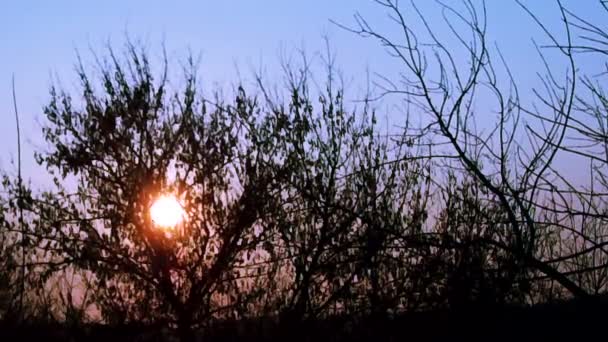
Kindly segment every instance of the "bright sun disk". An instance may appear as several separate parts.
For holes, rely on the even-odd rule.
[[[174,227],[183,220],[184,211],[178,200],[172,195],[163,195],[156,200],[150,208],[151,217],[155,224],[161,227],[170,228]]]

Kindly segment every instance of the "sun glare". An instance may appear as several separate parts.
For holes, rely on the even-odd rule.
[[[183,220],[184,211],[183,208],[177,199],[172,195],[163,195],[156,200],[150,208],[151,217],[155,224],[161,227],[169,228],[173,228]]]

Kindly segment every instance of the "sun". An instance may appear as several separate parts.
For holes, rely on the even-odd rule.
[[[172,228],[179,224],[183,220],[184,214],[183,208],[175,196],[171,195],[163,195],[157,198],[150,208],[150,214],[153,221],[157,226],[168,228]]]

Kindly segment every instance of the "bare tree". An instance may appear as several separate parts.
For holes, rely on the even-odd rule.
[[[450,44],[440,38],[414,3],[411,8],[421,26],[415,28],[395,0],[375,1],[388,11],[390,19],[395,22],[401,33],[401,39],[394,40],[375,29],[365,18],[357,13],[355,27],[348,29],[362,36],[376,39],[404,66],[398,79],[383,78],[381,96],[394,95],[401,96],[421,113],[428,115],[428,122],[419,131],[421,135],[431,135],[435,137],[433,153],[428,154],[427,158],[448,159],[437,152],[444,146],[448,146],[449,160],[458,160],[449,167],[461,167],[487,189],[506,216],[511,235],[507,242],[491,240],[484,243],[509,251],[520,272],[531,270],[540,272],[559,283],[575,296],[586,297],[588,292],[537,253],[539,232],[548,222],[539,222],[537,215],[540,204],[546,200],[546,187],[550,182],[555,158],[563,144],[568,126],[571,122],[576,100],[577,69],[575,63],[571,32],[566,9],[558,3],[566,31],[565,42],[559,44],[559,51],[568,66],[568,74],[564,82],[558,83],[552,70],[548,67],[542,80],[548,96],[534,90],[542,107],[542,114],[526,109],[521,102],[516,82],[499,50],[491,52],[487,37],[487,22],[485,4],[478,9],[469,1],[464,1],[462,11],[442,2],[438,2],[445,23],[452,35]],[[481,128],[475,103],[480,96],[495,103],[492,109],[497,113],[494,126]],[[551,119],[539,137],[533,126],[522,121],[522,115]],[[506,82],[500,82],[498,69],[499,65],[507,76]],[[530,137],[528,142],[520,143],[518,137],[522,135]],[[549,38],[557,44],[557,39],[546,30]]]

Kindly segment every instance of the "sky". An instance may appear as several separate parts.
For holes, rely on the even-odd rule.
[[[236,82],[237,70],[246,76],[260,67],[271,74],[278,72],[280,52],[303,48],[312,55],[325,49],[325,35],[329,38],[331,48],[352,89],[364,89],[367,70],[389,76],[399,71],[400,65],[390,58],[377,42],[359,37],[336,26],[330,20],[346,24],[353,24],[352,15],[359,12],[381,31],[398,37],[398,28],[386,16],[386,11],[371,0],[312,0],[302,1],[268,0],[196,1],[122,0],[89,1],[73,0],[35,1],[31,0],[11,1],[5,0],[0,4],[0,168],[13,173],[15,168],[11,161],[16,155],[16,134],[10,81],[14,74],[18,107],[21,120],[24,174],[35,181],[43,173],[32,158],[32,151],[45,146],[41,138],[42,109],[49,98],[48,91],[52,78],[57,78],[65,85],[74,85],[74,68],[77,51],[89,62],[93,52],[103,55],[106,43],[120,50],[127,36],[141,41],[158,55],[164,42],[170,61],[182,60],[190,51],[201,56],[200,73],[208,84],[230,85]],[[487,2],[490,40],[498,43],[520,83],[531,83],[540,65],[530,38],[543,40],[542,33],[514,2],[509,0],[491,0]],[[553,29],[559,30],[559,14],[555,2],[550,0],[536,1],[523,1]],[[601,23],[603,19],[598,0],[568,0],[563,3],[582,16]],[[447,33],[445,25],[440,25],[437,7],[430,1],[416,1],[440,34]]]

